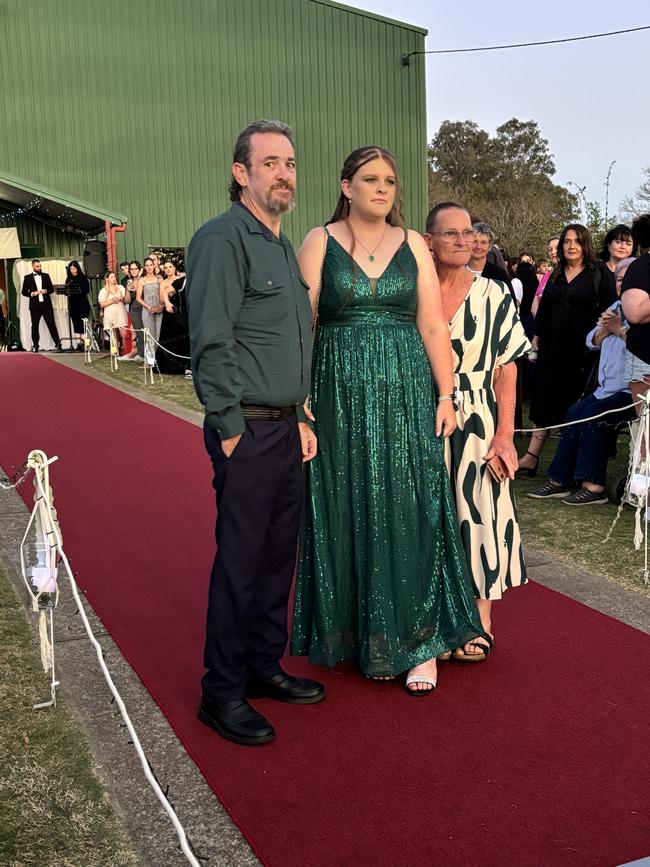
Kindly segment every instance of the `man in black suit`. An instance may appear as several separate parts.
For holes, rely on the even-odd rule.
[[[32,259],[32,272],[23,279],[22,295],[29,298],[29,308],[31,318],[32,352],[39,352],[39,332],[40,321],[43,317],[58,351],[62,351],[59,334],[55,323],[52,302],[50,297],[54,290],[49,274],[42,272],[41,261]]]

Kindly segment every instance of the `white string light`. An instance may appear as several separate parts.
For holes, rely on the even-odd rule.
[[[35,197],[34,199],[24,205],[17,208],[13,211],[0,211],[0,222],[15,220],[16,217],[24,215],[40,205],[42,200],[38,197]]]
[[[32,211],[37,210],[39,214],[45,215],[51,219],[65,225],[64,231],[76,234],[84,240],[88,240],[96,237],[97,232],[87,232],[78,226],[76,224],[77,217],[70,207],[63,205],[61,212],[53,212],[41,197],[36,197],[27,203],[18,207],[11,211],[0,210],[0,223],[13,222],[19,217],[27,215]]]

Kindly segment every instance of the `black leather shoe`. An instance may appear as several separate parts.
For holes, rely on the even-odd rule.
[[[198,719],[219,733],[222,737],[239,745],[259,745],[271,742],[275,739],[275,731],[267,719],[256,711],[243,699],[221,702],[203,697],[198,712]]]
[[[245,693],[247,698],[270,698],[280,701],[296,704],[310,704],[320,702],[325,696],[324,686],[318,682],[304,678],[296,677],[281,672],[270,678],[250,678],[246,680]]]

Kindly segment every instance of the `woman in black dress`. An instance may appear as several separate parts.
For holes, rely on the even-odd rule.
[[[558,248],[558,262],[546,286],[534,322],[533,348],[538,350],[535,380],[531,402],[530,417],[538,428],[562,423],[569,407],[579,399],[585,387],[594,360],[584,344],[587,333],[593,328],[599,317],[617,298],[612,273],[606,265],[596,258],[590,232],[581,224],[569,224],[561,233]],[[540,454],[548,435],[548,430],[532,434],[529,449],[519,462],[519,469],[532,476],[536,474]]]
[[[83,273],[79,261],[73,260],[66,266],[67,275],[65,285],[68,290],[69,316],[72,321],[78,351],[83,351],[83,335],[84,329],[82,320],[89,317],[90,311],[89,297],[90,287],[88,279]]]
[[[610,271],[614,272],[618,264],[625,259],[634,255],[633,248],[632,232],[629,226],[623,224],[619,224],[608,231],[603,241],[603,248],[599,256],[602,261],[606,263]]]
[[[159,341],[161,345],[156,350],[156,361],[159,371],[168,374],[186,374],[190,367],[190,359],[189,330],[185,288],[185,276],[179,277],[175,266],[171,261],[165,261],[163,265],[164,280],[161,282],[160,293],[164,308]]]

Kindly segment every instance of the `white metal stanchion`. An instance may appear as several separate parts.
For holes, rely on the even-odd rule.
[[[49,484],[49,467],[57,458],[48,459],[44,452],[37,450],[30,452],[26,465],[34,471],[34,505],[20,547],[21,574],[32,599],[32,609],[39,614],[39,628],[41,655],[44,672],[51,672],[50,689],[50,700],[35,704],[33,709],[42,709],[56,704],[56,688],[59,684],[55,672],[53,614],[58,602],[58,564],[57,535],[58,527],[56,513],[52,505],[52,493]],[[33,526],[37,540],[33,545],[27,540]],[[28,552],[32,555],[29,559]]]
[[[155,383],[154,370],[156,367],[156,341],[148,327],[143,327],[144,339],[144,360],[145,386],[149,376],[151,385]],[[162,382],[162,376],[159,372],[160,378]]]
[[[110,361],[111,371],[116,372],[119,365],[118,359],[119,355],[119,350],[116,331],[118,331],[114,328],[109,329],[109,343]]]
[[[98,347],[89,320],[85,317],[83,320],[83,338],[84,360],[84,364],[89,364],[92,362],[91,351],[98,352]]]
[[[41,655],[44,669],[51,671],[51,699],[34,705],[34,710],[56,706],[56,687],[60,684],[55,678],[53,612],[58,600],[58,567],[67,578],[87,634],[96,652],[97,660],[126,727],[141,764],[145,776],[173,825],[177,834],[182,852],[192,867],[201,867],[180,821],[154,773],[144,751],[121,696],[115,685],[105,662],[101,646],[92,632],[68,559],[65,553],[49,480],[49,466],[59,458],[49,458],[40,449],[30,452],[26,462],[13,480],[0,480],[0,486],[4,489],[16,488],[22,483],[30,471],[34,471],[34,506],[20,546],[21,572],[32,599],[33,610],[39,612],[39,627],[41,643]],[[36,543],[32,543],[27,539],[33,526],[36,533]]]

